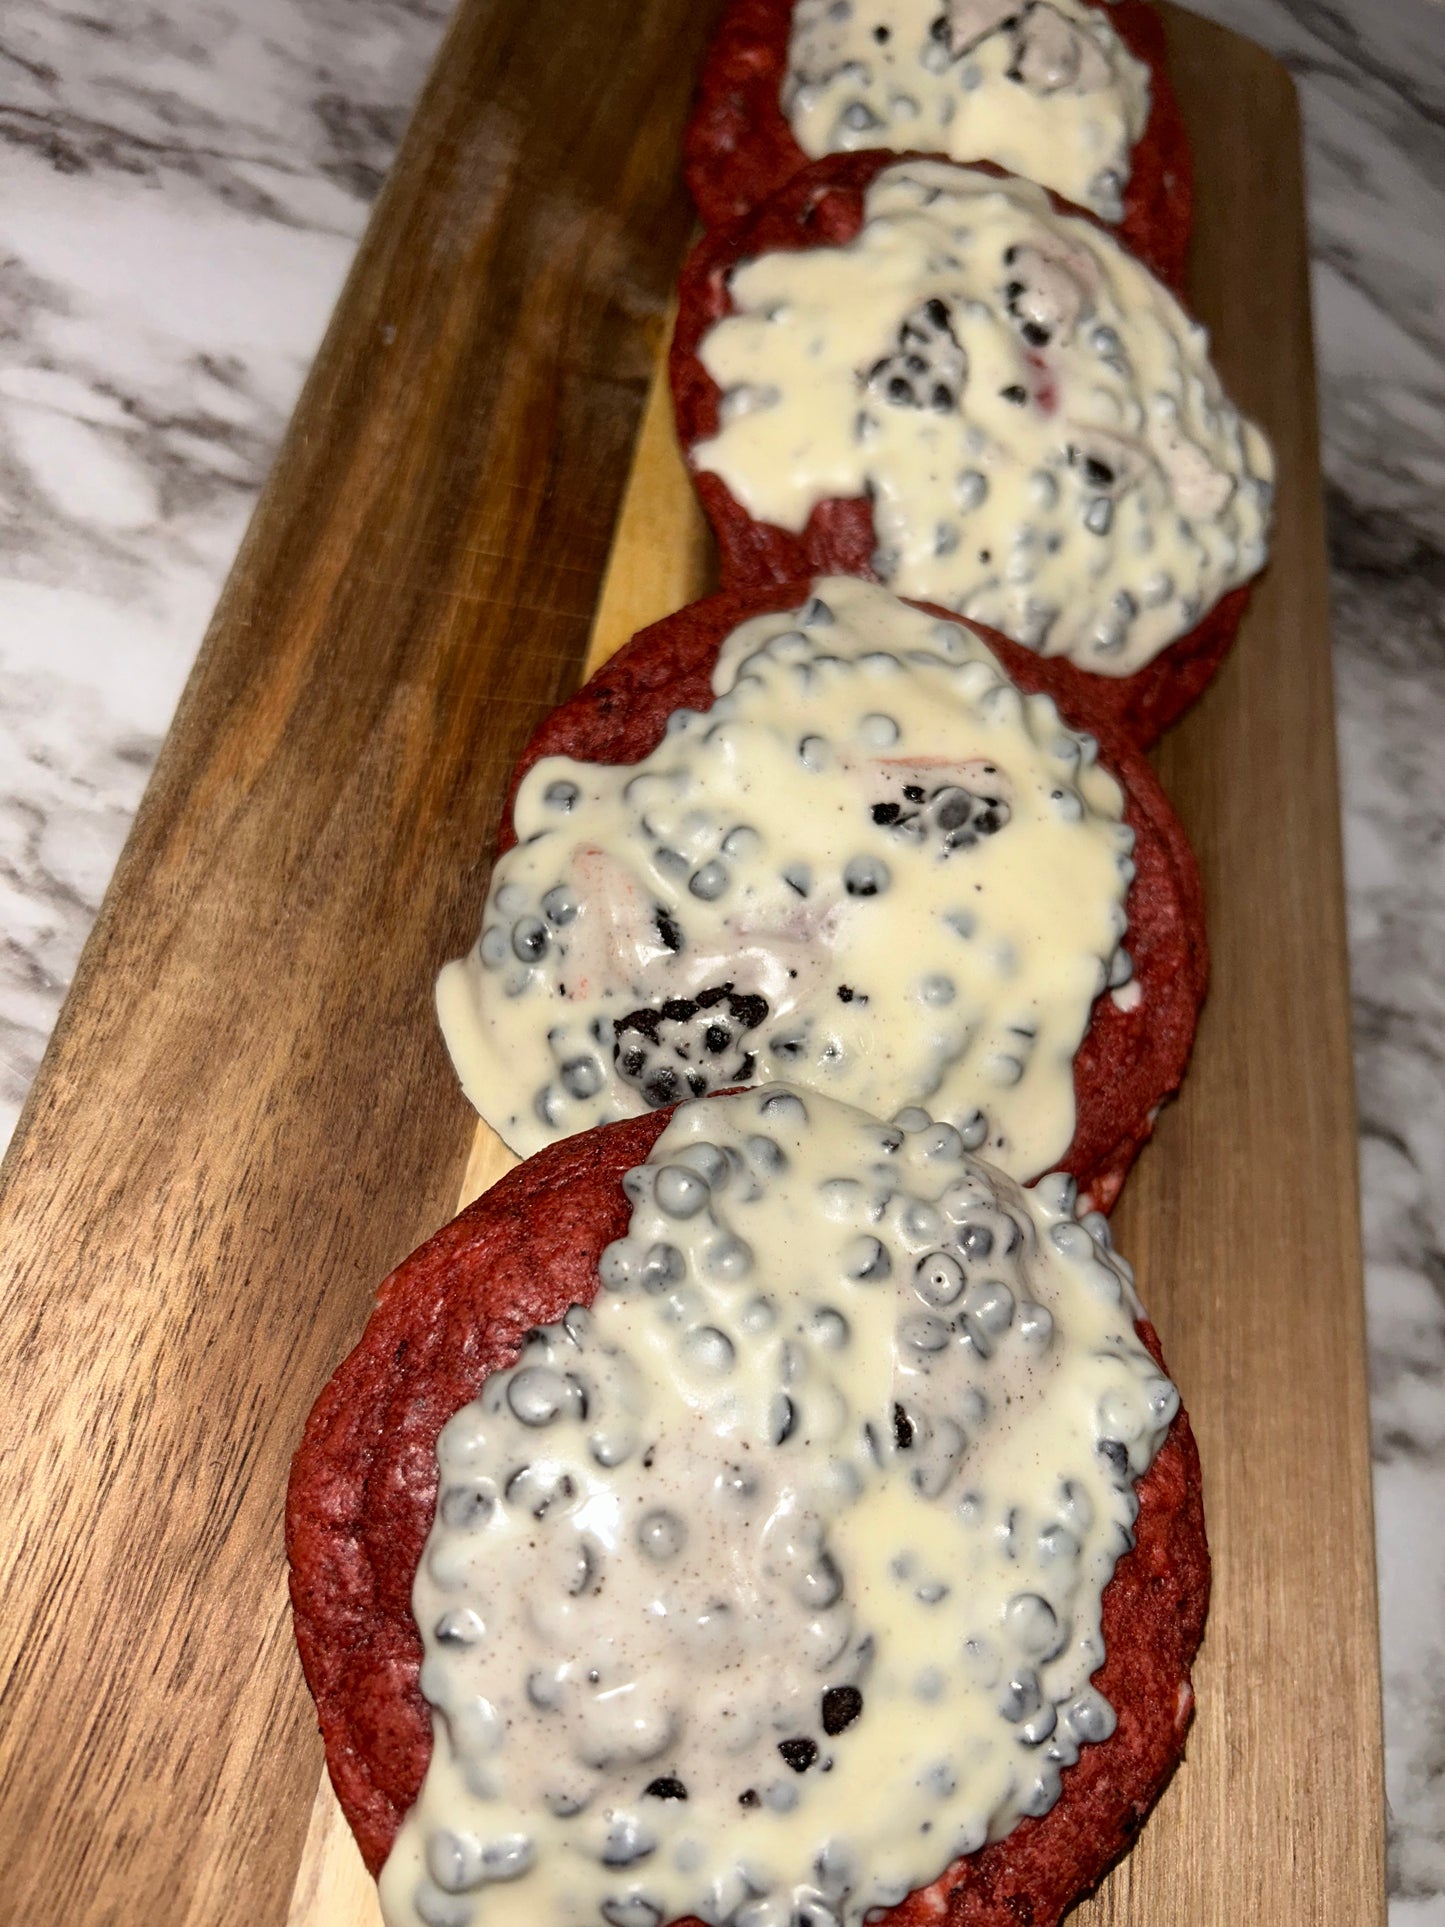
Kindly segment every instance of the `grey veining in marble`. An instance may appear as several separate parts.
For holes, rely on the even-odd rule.
[[[430,0],[98,0],[92,5],[10,0],[0,12],[0,1039],[0,1140],[9,1136],[213,604],[439,37],[447,7]]]
[[[437,0],[10,0],[0,13],[0,1143],[8,1132],[43,1048],[195,648],[445,19]],[[1211,0],[1200,9],[1275,49],[1298,77],[1305,110],[1332,565],[1360,1106],[1387,1732],[1392,1927],[1445,1927],[1445,933],[1445,7],[1435,0]]]
[[[1445,8],[1424,0],[1338,6],[1271,0],[1211,0],[1208,12],[1273,47],[1297,75],[1306,120],[1317,345],[1320,362],[1356,1044],[1386,1724],[1391,1927],[1445,1925],[1445,1191],[1445,476]]]

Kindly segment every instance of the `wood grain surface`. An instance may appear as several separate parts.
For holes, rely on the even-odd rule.
[[[591,661],[707,585],[707,549],[654,383],[599,601],[612,511],[659,336],[647,330],[680,253],[684,220],[670,191],[685,72],[663,84],[657,52],[671,30],[682,65],[696,61],[700,26],[658,6],[568,13],[573,35],[629,29],[627,61],[578,121],[542,133],[536,180],[513,178],[528,88],[556,87],[541,40],[555,0],[523,8],[464,6],[368,239],[166,752],[6,1168],[0,1218],[9,1275],[0,1383],[16,1432],[0,1474],[5,1507],[2,1891],[17,1921],[368,1924],[376,1901],[323,1779],[289,1642],[279,1559],[279,1494],[305,1405],[361,1325],[376,1279],[451,1208],[468,1148],[467,1195],[494,1177],[506,1153],[467,1123],[430,1030],[429,976],[473,935],[507,759],[540,709],[572,683],[595,605]],[[1209,897],[1215,980],[1189,1083],[1133,1175],[1115,1218],[1200,1433],[1217,1581],[1189,1756],[1135,1851],[1074,1918],[1090,1927],[1377,1927],[1384,1917],[1378,1676],[1348,1010],[1324,565],[1297,119],[1289,80],[1266,55],[1218,29],[1168,9],[1174,70],[1200,166],[1193,293],[1231,392],[1271,433],[1281,469],[1274,561],[1221,682],[1162,748],[1159,765],[1199,849]],[[518,291],[544,285],[566,317],[543,343],[516,316]],[[611,369],[581,321],[583,299],[604,308]]]
[[[1270,433],[1280,471],[1272,557],[1238,646],[1213,689],[1162,746],[1156,763],[1201,858],[1214,973],[1190,1075],[1114,1215],[1194,1419],[1203,1461],[1215,1591],[1197,1676],[1198,1712],[1187,1761],[1136,1849],[1081,1921],[1202,1927],[1258,1920],[1282,1927],[1377,1927],[1384,1919],[1384,1790],[1354,1098],[1325,551],[1299,121],[1292,83],[1270,56],[1216,26],[1167,8],[1171,63],[1195,146],[1199,201],[1189,287],[1230,395]]]

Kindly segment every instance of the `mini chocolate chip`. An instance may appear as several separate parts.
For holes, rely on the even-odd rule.
[[[1099,1442],[1096,1448],[1099,1457],[1105,1460],[1119,1478],[1124,1479],[1130,1472],[1130,1463],[1127,1448],[1120,1440],[1104,1439]]]

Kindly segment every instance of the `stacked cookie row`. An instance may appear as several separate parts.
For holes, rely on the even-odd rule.
[[[319,1401],[294,1468],[287,1526],[297,1633],[338,1793],[393,1921],[455,1927],[506,1915],[644,1927],[687,1916],[745,1927],[844,1926],[883,1908],[983,1927],[1052,1923],[1126,1845],[1181,1753],[1209,1582],[1193,1437],[1104,1215],[1187,1064],[1208,967],[1196,864],[1142,750],[1194,699],[1227,652],[1267,540],[1272,470],[1264,438],[1232,408],[1176,295],[1189,225],[1189,158],[1149,7],[1046,0],[733,0],[708,58],[687,142],[687,175],[709,230],[682,274],[672,369],[679,433],[718,541],[724,591],[645,630],[539,729],[516,769],[477,946],[440,980],[442,1029],[468,1096],[525,1163],[392,1274],[366,1336]]]

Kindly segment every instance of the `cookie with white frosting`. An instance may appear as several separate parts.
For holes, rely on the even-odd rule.
[[[706,224],[721,225],[745,215],[812,159],[858,150],[930,151],[961,162],[988,160],[1045,186],[1118,227],[1123,241],[1173,286],[1181,282],[1191,217],[1192,171],[1188,140],[1167,73],[1163,26],[1154,7],[1135,0],[1103,6],[1077,0],[795,0],[729,0],[708,53],[685,143],[689,186]]]
[[[543,725],[522,759],[475,949],[443,973],[437,997],[445,1036],[468,1097],[521,1154],[594,1125],[737,1084],[780,1078],[816,1086],[884,1116],[920,1101],[956,1126],[970,1146],[1026,1181],[1062,1162],[1105,1209],[1187,1061],[1207,969],[1197,875],[1185,837],[1142,757],[1105,724],[1102,758],[1084,676],[857,579],[838,577],[701,602],[644,632]]]
[[[391,1275],[361,1343],[318,1400],[293,1469],[286,1519],[296,1631],[337,1792],[394,1927],[459,1927],[508,1918],[648,1927],[683,1917],[848,1927],[881,1907],[970,1927],[1049,1927],[1129,1843],[1182,1751],[1209,1583],[1195,1446],[1154,1337],[1101,1219],[1075,1220],[1066,1179],[1022,1192],[921,1112],[891,1128],[831,1100],[777,1086],[685,1106],[566,1140],[512,1173]]]
[[[805,171],[746,222],[703,243],[685,269],[671,365],[679,429],[730,587],[821,568],[863,574],[983,621],[1042,654],[1067,656],[1109,690],[1108,701],[1142,740],[1150,740],[1196,696],[1233,638],[1249,580],[1265,563],[1272,501],[1272,459],[1263,435],[1232,405],[1209,361],[1207,337],[1166,289],[1093,221],[1066,211],[1032,183],[932,160],[865,155],[828,159]]]

